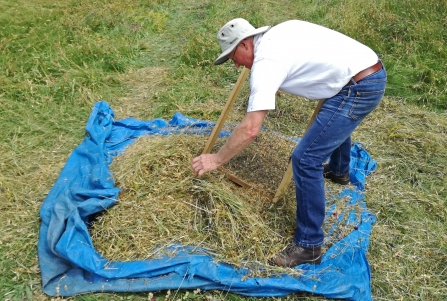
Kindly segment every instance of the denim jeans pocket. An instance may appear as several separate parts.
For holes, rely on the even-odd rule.
[[[381,100],[384,94],[385,90],[380,90],[376,91],[370,91],[366,92],[366,91],[360,92],[362,91],[357,91],[349,113],[350,117],[355,120],[360,120],[364,118],[377,107]]]

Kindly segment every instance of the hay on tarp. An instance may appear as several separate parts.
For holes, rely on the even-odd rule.
[[[111,208],[97,219],[92,228],[92,238],[98,251],[111,261],[122,261],[155,258],[165,253],[170,246],[180,243],[185,246],[192,246],[199,251],[206,250],[218,261],[222,261],[238,266],[248,266],[256,270],[260,267],[267,270],[279,269],[267,266],[267,260],[282,249],[292,239],[296,224],[295,217],[296,206],[294,191],[294,185],[290,185],[283,198],[274,205],[271,200],[284,174],[291,151],[297,142],[275,133],[266,131],[261,133],[254,143],[227,164],[226,168],[251,184],[250,188],[242,188],[229,181],[223,173],[217,171],[209,172],[199,179],[193,176],[190,165],[193,158],[202,152],[207,137],[195,135],[175,134],[164,136],[151,136],[141,137],[122,154],[114,159],[111,168],[117,187],[121,188],[117,206]],[[350,233],[353,227],[345,227],[342,219],[334,230],[334,220],[328,220],[324,227],[327,237],[325,247]],[[336,215],[347,209],[347,197],[339,198],[341,187],[327,185],[328,205],[338,207],[333,211]],[[217,148],[225,142],[226,138],[219,138],[214,148]]]

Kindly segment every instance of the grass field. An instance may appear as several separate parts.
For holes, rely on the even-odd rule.
[[[0,225],[0,300],[51,300],[42,293],[37,253],[40,207],[71,152],[83,139],[87,119],[95,102],[101,99],[109,101],[118,119],[131,116],[141,119],[170,118],[175,111],[200,119],[216,121],[240,71],[229,64],[218,66],[211,65],[220,51],[214,34],[226,22],[235,17],[245,17],[256,26],[273,25],[285,20],[296,18],[318,23],[342,32],[368,45],[380,54],[387,68],[389,83],[384,101],[354,135],[353,140],[361,142],[379,163],[379,170],[369,178],[366,196],[369,209],[377,215],[368,256],[372,271],[372,291],[374,300],[447,300],[447,185],[447,46],[447,5],[444,1],[424,0],[331,1],[313,0],[291,1],[212,1],[198,0],[160,1],[135,0],[125,1],[104,0],[92,1],[68,0],[0,0],[0,122],[0,211],[3,215]],[[280,119],[269,115],[265,126],[291,136],[301,136],[303,125],[313,109],[314,103],[285,96],[277,99],[281,110]],[[149,300],[154,296],[159,300],[222,300],[253,300],[225,292],[208,292],[204,294],[179,291],[148,294],[89,294],[66,299],[73,300]],[[245,86],[231,119],[238,120],[243,113],[243,101],[249,91]],[[284,299],[325,300],[320,296],[294,295]]]

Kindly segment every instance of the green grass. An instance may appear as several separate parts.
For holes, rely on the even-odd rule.
[[[367,194],[369,205],[379,218],[373,232],[369,257],[373,272],[373,295],[378,300],[440,300],[445,296],[447,253],[445,241],[446,215],[445,163],[447,159],[442,141],[446,141],[445,112],[447,108],[447,5],[444,1],[424,0],[331,1],[315,0],[291,1],[202,1],[182,0],[178,1],[108,0],[89,1],[69,0],[54,1],[46,0],[0,0],[0,122],[0,154],[0,209],[3,214],[0,225],[0,298],[14,300],[49,300],[41,291],[37,257],[37,246],[40,206],[73,148],[80,143],[85,134],[85,124],[95,102],[101,99],[108,100],[118,117],[134,116],[141,119],[168,118],[176,111],[192,117],[216,120],[240,71],[227,64],[216,66],[211,65],[220,51],[214,36],[222,24],[235,17],[244,17],[256,26],[273,25],[285,20],[296,18],[318,23],[340,31],[368,45],[380,54],[388,70],[387,104],[378,111],[385,116],[382,122],[375,125],[374,134],[368,124],[358,130],[360,142],[375,141],[366,146],[380,162],[379,172],[370,181],[372,188]],[[290,135],[301,135],[293,123],[305,123],[312,108],[303,106],[301,111],[285,97],[278,100],[281,108],[281,118],[268,118],[267,125]],[[252,299],[224,292],[210,292],[203,295],[180,291],[171,293],[168,299],[220,299],[233,300]],[[147,300],[148,294],[89,294],[71,298],[75,300]],[[146,67],[155,77],[142,78],[133,75]],[[244,102],[239,101],[234,109],[239,117],[244,111]],[[322,298],[309,295],[295,295],[294,298],[314,300]],[[248,96],[248,88],[244,87],[240,99]],[[166,298],[166,292],[157,293],[158,300]],[[394,188],[389,191],[383,186],[394,182]],[[135,93],[144,91],[144,97]],[[396,115],[403,110],[405,115]]]

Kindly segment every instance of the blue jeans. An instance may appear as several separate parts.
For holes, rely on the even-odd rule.
[[[323,165],[330,157],[330,168],[334,174],[339,175],[349,172],[351,141],[351,134],[366,116],[378,106],[384,94],[387,79],[385,68],[382,69],[368,76],[356,83],[351,80],[353,85],[344,87],[338,94],[326,100],[314,121],[300,141],[292,154],[293,175],[296,188],[296,194],[297,208],[296,213],[297,225],[294,237],[294,243],[302,247],[314,247],[321,246],[324,241],[324,234],[322,228],[325,215],[325,196],[323,172]]]

